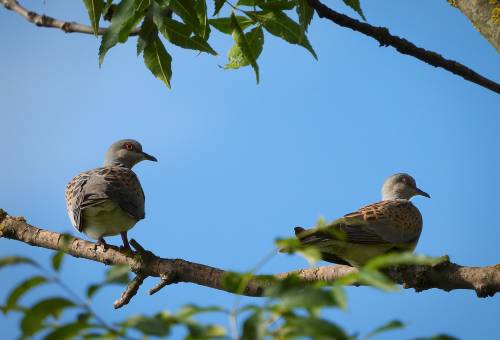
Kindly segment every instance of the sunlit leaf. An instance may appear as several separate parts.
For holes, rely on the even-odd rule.
[[[67,299],[60,297],[52,297],[39,301],[28,310],[21,321],[21,329],[24,336],[30,336],[41,330],[43,326],[43,322],[47,317],[51,316],[55,318],[58,318],[64,309],[76,306],[73,302]]]
[[[400,329],[405,327],[404,323],[398,320],[393,320],[377,328],[371,332],[365,338],[369,338],[374,336],[391,330]]]
[[[346,295],[345,290],[341,285],[335,283],[332,288],[332,294],[337,304],[340,309],[347,310],[348,305],[347,304],[347,299]]]
[[[229,63],[224,68],[235,69],[252,64],[252,58],[257,59],[261,52],[263,47],[264,40],[263,31],[260,26],[256,27],[249,32],[245,34],[246,40],[250,49],[250,53],[248,54],[242,49],[242,45],[237,43],[231,48],[228,54]]]
[[[366,268],[377,269],[391,266],[400,265],[434,265],[442,262],[446,260],[446,257],[434,258],[432,257],[414,254],[410,252],[404,252],[402,253],[390,253],[379,256],[372,259],[365,265]]]
[[[236,47],[231,48],[228,55],[229,61],[228,68],[233,68],[241,62],[242,64],[247,62],[251,65],[255,72],[257,84],[259,81],[259,68],[256,60],[258,55],[254,53],[259,50],[258,46],[262,43],[263,45],[263,34],[262,37],[262,41],[255,41],[253,45],[251,45],[243,31],[234,13],[231,13],[231,19],[232,35],[235,42]],[[258,40],[261,32],[256,31],[254,34],[255,39]],[[262,48],[260,46],[260,51]]]
[[[314,50],[310,44],[304,31],[300,25],[291,19],[282,11],[255,11],[253,12],[245,12],[248,16],[254,20],[262,23],[267,31],[272,34],[279,37],[292,44],[297,44],[306,48],[317,60],[317,56]]]
[[[34,288],[48,282],[46,278],[42,276],[33,276],[23,281],[14,288],[12,290],[8,296],[6,300],[6,304],[4,307],[4,312],[6,312],[15,309],[20,298],[29,291]]]
[[[209,24],[221,32],[227,34],[232,34],[231,17],[228,17],[224,18],[208,19]],[[240,26],[243,31],[254,23],[252,20],[246,17],[242,16],[235,16]]]
[[[346,5],[350,7],[359,14],[362,18],[362,19],[366,21],[366,19],[361,8],[359,0],[343,0],[343,1]]]
[[[361,268],[358,273],[359,281],[362,283],[373,286],[382,290],[387,291],[396,291],[400,288],[392,281],[380,272],[376,270],[369,268]]]
[[[102,11],[104,7],[104,1],[102,0],[83,0],[84,3],[88,13],[92,28],[93,28],[94,35],[97,37],[98,35],[99,23]]]
[[[223,277],[223,287],[231,292],[242,292],[247,285],[249,281],[253,275],[250,273],[241,273],[226,271]]]

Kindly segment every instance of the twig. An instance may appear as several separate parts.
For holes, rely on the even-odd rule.
[[[119,299],[114,302],[114,308],[116,309],[120,308],[129,303],[133,296],[135,296],[140,286],[143,282],[146,277],[146,275],[141,274],[137,274],[134,278],[127,286],[127,287],[120,297]]]
[[[387,28],[383,27],[376,27],[366,23],[357,20],[333,10],[318,0],[307,0],[309,4],[317,13],[319,17],[326,18],[339,25],[364,34],[373,38],[379,42],[380,46],[392,46],[400,53],[412,56],[426,63],[436,67],[440,67],[450,72],[460,76],[469,81],[500,94],[500,84],[481,75],[464,65],[456,61],[445,58],[438,53],[421,48],[403,38],[391,34]]]
[[[94,32],[91,26],[86,25],[79,23],[60,20],[49,16],[31,11],[22,6],[17,0],[0,0],[6,9],[10,10],[24,17],[28,21],[40,27],[54,28],[59,29],[67,33],[81,33],[93,35]],[[138,35],[140,28],[136,28],[131,31],[130,36]],[[107,30],[107,28],[99,28],[98,35],[103,35]]]

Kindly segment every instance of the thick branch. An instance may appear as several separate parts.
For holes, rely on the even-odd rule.
[[[10,10],[24,17],[28,21],[40,27],[55,28],[62,30],[67,33],[71,33],[75,32],[94,35],[94,32],[91,26],[86,25],[75,22],[70,22],[57,19],[46,15],[42,15],[27,9],[21,5],[15,0],[0,0],[6,9]],[[99,35],[103,35],[107,30],[107,28],[99,28],[98,33]],[[129,35],[137,35],[140,29],[136,27]]]
[[[181,282],[188,282],[220,290],[231,291],[223,285],[224,270],[180,259],[171,259],[161,258],[140,248],[140,252],[121,251],[117,248],[112,246],[106,249],[95,244],[78,238],[72,238],[68,241],[62,234],[41,229],[29,225],[23,218],[9,216],[0,208],[0,237],[20,241],[35,246],[56,250],[62,250],[73,256],[84,258],[109,265],[120,265],[127,264],[138,276],[129,286],[124,294],[127,298],[133,296],[144,278],[148,276],[160,277],[162,281],[153,289],[153,293],[157,291],[166,285]],[[491,296],[500,291],[500,265],[484,267],[464,267],[447,261],[437,266],[401,266],[387,270],[386,274],[396,282],[402,284],[406,288],[413,288],[417,291],[436,288],[448,291],[459,289],[466,289],[475,290],[479,297]],[[318,281],[331,282],[357,270],[352,267],[339,265],[305,269],[273,275],[275,278],[282,279],[294,274],[306,282],[314,282]],[[258,276],[253,277],[242,294],[249,296],[263,296],[265,288],[273,283],[268,276]]]
[[[333,10],[322,3],[318,0],[308,0],[308,2],[315,10],[320,17],[325,18],[341,26],[346,27],[371,37],[378,41],[381,46],[392,46],[400,53],[412,56],[424,62],[436,67],[440,67],[465,79],[500,94],[500,84],[482,76],[466,66],[454,60],[447,59],[435,52],[418,47],[406,39],[392,35],[386,27],[376,27],[371,25],[354,19]]]

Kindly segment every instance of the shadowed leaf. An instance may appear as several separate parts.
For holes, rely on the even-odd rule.
[[[393,320],[377,328],[371,332],[365,338],[369,338],[374,336],[391,330],[400,329],[405,327],[404,323],[398,320]]]
[[[41,276],[34,276],[23,281],[14,288],[12,290],[8,296],[6,301],[6,305],[4,307],[4,312],[15,309],[17,305],[18,300],[25,294],[32,289],[49,281],[45,277]]]
[[[343,1],[346,5],[350,7],[360,15],[362,19],[366,21],[366,19],[361,8],[359,0],[343,0]]]
[[[39,264],[35,261],[29,258],[20,256],[8,256],[6,257],[0,258],[0,269],[4,267],[9,266],[21,264],[28,264],[39,268]]]
[[[231,17],[230,17],[225,18],[209,19],[208,23],[221,32],[227,34],[232,34]],[[254,23],[252,20],[246,17],[242,16],[235,16],[240,26],[243,31]]]
[[[21,329],[24,336],[30,336],[41,330],[43,326],[43,322],[47,317],[51,316],[57,319],[65,308],[73,307],[76,305],[71,301],[61,297],[52,297],[39,301],[28,310],[21,321]]]

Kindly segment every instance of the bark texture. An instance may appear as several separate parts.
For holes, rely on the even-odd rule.
[[[131,243],[138,251],[122,251],[115,247],[111,246],[107,249],[90,242],[74,237],[68,239],[66,235],[38,228],[26,223],[25,218],[8,216],[5,211],[0,209],[0,238],[15,240],[34,246],[55,250],[63,250],[68,254],[78,258],[82,258],[110,265],[128,265],[136,275],[122,295],[115,304],[115,308],[119,308],[128,303],[137,292],[142,281],[148,276],[159,277],[160,283],[149,291],[151,295],[169,284],[184,282],[193,283],[211,288],[249,296],[264,296],[265,288],[271,285],[275,279],[282,279],[295,274],[306,283],[319,281],[332,282],[358,270],[350,266],[336,265],[304,269],[272,275],[255,275],[249,281],[243,292],[230,291],[224,284],[224,276],[229,272],[217,268],[180,259],[168,259],[159,257],[150,252],[145,250],[136,242],[131,239]],[[480,267],[466,267],[447,261],[434,266],[411,265],[394,267],[386,270],[386,275],[397,283],[402,284],[404,288],[413,288],[417,291],[435,288],[447,291],[458,289],[465,289],[474,290],[479,297],[491,296],[500,291],[500,264],[492,266]]]
[[[496,0],[447,0],[450,4],[458,9],[470,20],[473,25],[494,48],[500,53],[500,1]]]

